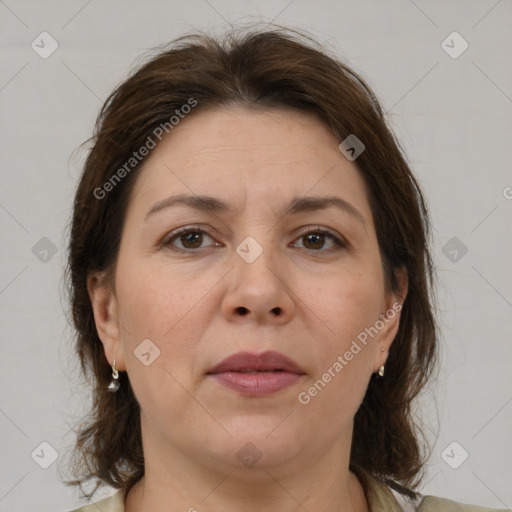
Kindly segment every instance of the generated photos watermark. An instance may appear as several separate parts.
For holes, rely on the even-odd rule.
[[[156,146],[158,142],[162,141],[163,137],[168,134],[191,112],[192,108],[197,106],[197,100],[191,97],[186,104],[182,105],[179,109],[175,109],[175,115],[170,116],[168,121],[162,123],[153,130],[152,134],[148,136],[144,144],[136,151],[134,151],[124,164],[114,172],[108,180],[104,182],[102,186],[94,189],[93,194],[96,199],[100,200],[105,198],[109,192],[111,192],[132,170],[136,168],[139,164]]]
[[[362,349],[361,345],[366,346],[369,339],[373,339],[402,309],[402,304],[396,301],[391,308],[387,310],[385,314],[375,322],[373,326],[365,328],[352,342],[349,350],[345,351],[343,355],[339,355],[330,367],[322,375],[316,382],[305,391],[301,391],[297,396],[298,400],[302,405],[306,405],[325,388],[328,383],[337,376]]]

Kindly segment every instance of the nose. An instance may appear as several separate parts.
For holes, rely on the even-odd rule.
[[[290,321],[295,312],[294,294],[289,284],[289,274],[285,270],[285,262],[279,262],[270,248],[266,248],[259,256],[252,261],[241,256],[237,253],[233,254],[234,264],[233,268],[228,275],[228,286],[222,301],[222,313],[229,321],[238,323],[253,322],[260,324],[284,324]]]

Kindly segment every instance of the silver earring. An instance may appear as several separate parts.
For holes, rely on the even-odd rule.
[[[384,365],[381,365],[379,368],[378,373],[380,377],[383,377],[384,376],[384,372],[385,368]]]
[[[119,380],[119,373],[115,366],[115,357],[114,360],[112,367],[112,379],[110,383],[107,388],[108,391],[113,393],[117,392],[120,386]]]

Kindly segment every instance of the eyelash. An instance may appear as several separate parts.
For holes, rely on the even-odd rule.
[[[213,239],[213,238],[202,226],[187,226],[171,233],[165,237],[161,244],[163,246],[182,253],[196,253],[202,248],[190,249],[173,246],[171,242],[175,239],[179,239],[182,236],[189,233],[204,234]],[[318,234],[325,235],[333,241],[335,247],[327,250],[321,249],[310,249],[304,248],[304,250],[315,252],[331,253],[342,249],[347,248],[348,244],[328,229],[318,226],[317,228],[306,231],[300,233],[297,239],[303,238],[311,234]]]

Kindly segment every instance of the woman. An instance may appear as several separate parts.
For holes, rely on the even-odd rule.
[[[433,371],[436,354],[436,327],[431,300],[433,272],[428,243],[428,217],[424,199],[370,89],[355,73],[304,37],[288,30],[232,33],[220,42],[206,36],[182,37],[141,67],[112,93],[99,115],[93,144],[76,195],[71,229],[69,263],[73,317],[78,334],[77,347],[84,371],[94,378],[93,418],[79,433],[74,485],[92,480],[120,489],[114,496],[78,510],[127,511],[225,511],[304,510],[315,511],[485,510],[417,493],[423,462],[423,447],[411,413],[411,404]]]

